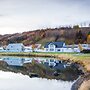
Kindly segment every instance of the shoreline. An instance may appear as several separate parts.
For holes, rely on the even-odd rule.
[[[72,85],[71,90],[88,90],[90,89],[90,84],[89,83],[85,83],[89,81],[90,81],[90,73],[86,73],[82,76]],[[83,88],[82,89],[82,87],[83,87]],[[86,88],[87,88],[88,89],[86,89]]]

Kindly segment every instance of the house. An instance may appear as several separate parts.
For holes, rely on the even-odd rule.
[[[28,46],[25,46],[24,48],[24,52],[32,52],[33,50],[32,49],[32,45]]]
[[[31,58],[25,57],[24,60],[25,58],[24,64],[27,63],[32,63],[33,58]]]
[[[46,45],[44,47],[46,52],[63,52],[63,48],[65,45],[65,43],[63,42],[48,42],[50,43],[46,43]]]
[[[24,45],[21,43],[11,43],[13,44],[9,44],[6,48],[6,52],[24,52]]]
[[[80,52],[78,45],[65,45],[63,48],[63,52]]]
[[[63,42],[48,42],[50,43],[46,43],[46,45],[44,47],[46,52],[80,52],[78,45],[67,45]]]
[[[81,44],[82,48],[85,49],[90,49],[90,44]]]

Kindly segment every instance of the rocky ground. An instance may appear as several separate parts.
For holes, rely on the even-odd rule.
[[[90,90],[90,73],[86,73],[86,74],[81,76],[72,86],[71,90]]]
[[[90,90],[90,80],[85,81],[83,82],[78,90]]]

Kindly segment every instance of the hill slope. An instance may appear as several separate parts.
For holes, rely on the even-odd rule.
[[[10,43],[23,43],[24,45],[28,45],[36,43],[40,43],[44,45],[46,42],[57,41],[65,41],[66,43],[66,44],[81,43],[86,43],[88,33],[90,32],[90,27],[86,27],[80,28],[76,29],[78,28],[69,28],[65,27],[67,28],[53,28],[53,29],[51,28],[38,30],[26,32],[20,33],[10,34],[0,35],[0,45],[6,45]]]

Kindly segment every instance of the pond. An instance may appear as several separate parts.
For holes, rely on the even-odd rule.
[[[35,89],[40,90],[70,90],[70,89],[72,85],[82,73],[82,71],[80,70],[78,70],[78,65],[68,62],[64,61],[61,61],[54,58],[50,58],[36,57],[17,57],[11,56],[13,57],[9,56],[4,56],[0,57],[0,90],[37,90]]]

